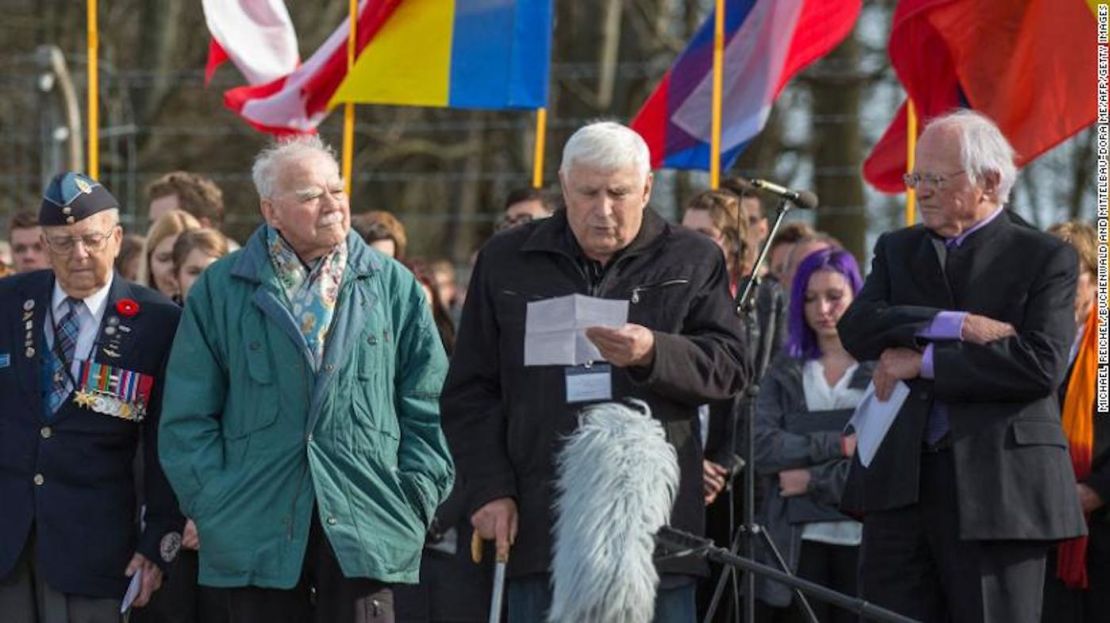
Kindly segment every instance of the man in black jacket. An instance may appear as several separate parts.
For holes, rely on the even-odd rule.
[[[509,570],[509,621],[539,621],[550,602],[548,579],[552,542],[553,459],[564,437],[575,429],[581,402],[567,402],[568,369],[562,366],[524,366],[524,336],[527,303],[572,294],[629,300],[628,323],[619,328],[591,327],[586,333],[612,368],[607,382],[613,399],[638,398],[648,403],[678,452],[682,475],[670,525],[699,534],[703,528],[701,449],[692,428],[699,404],[733,396],[746,381],[738,322],[732,312],[725,261],[719,249],[706,237],[669,224],[647,207],[652,183],[647,146],[631,129],[614,123],[595,123],[578,130],[565,145],[560,177],[566,208],[547,218],[497,234],[480,252],[470,283],[456,350],[441,400],[443,425],[469,497],[472,523],[484,538],[495,539],[500,551],[514,544]],[[687,559],[660,565],[663,577],[657,602],[656,621],[694,621],[694,575],[703,573],[703,564]]]
[[[874,378],[877,397],[885,401],[902,380],[910,391],[872,462],[865,469],[856,453],[841,506],[864,514],[860,585],[863,598],[921,621],[1039,622],[1047,542],[1083,534],[1084,528],[1056,400],[1056,389],[1064,376],[1075,328],[1073,313],[1077,262],[1075,252],[1062,242],[1015,221],[1003,207],[1016,175],[1012,149],[992,121],[973,111],[960,111],[931,121],[918,142],[915,170],[905,181],[918,192],[923,224],[882,235],[876,244],[872,269],[861,291],[838,325],[844,347],[858,360],[880,360]]]

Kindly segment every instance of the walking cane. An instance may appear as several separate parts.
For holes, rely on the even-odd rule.
[[[496,555],[492,594],[488,622],[493,623],[500,623],[504,591],[506,568],[509,556],[508,549],[503,553],[499,551]],[[471,545],[471,556],[474,563],[480,563],[482,559],[483,540],[475,529],[472,536]]]

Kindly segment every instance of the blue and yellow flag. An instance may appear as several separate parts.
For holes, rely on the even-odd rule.
[[[367,44],[330,101],[329,106],[347,102],[479,109],[533,109],[546,106],[552,31],[552,0],[405,0],[400,2],[378,32]]]

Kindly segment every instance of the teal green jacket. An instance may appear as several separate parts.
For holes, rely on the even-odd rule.
[[[348,237],[349,257],[319,373],[314,372],[311,353],[284,302],[266,249],[264,226],[237,252],[211,265],[191,289],[169,359],[158,445],[161,462],[185,514],[197,523],[200,541],[200,582],[207,585],[292,588],[300,577],[312,512],[316,511],[345,576],[404,583],[416,583],[426,529],[453,482],[453,464],[440,428],[438,399],[446,371],[446,357],[420,284],[405,267],[369,248],[352,232]]]

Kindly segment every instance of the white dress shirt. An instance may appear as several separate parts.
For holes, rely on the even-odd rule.
[[[71,369],[75,379],[80,374],[80,362],[91,359],[95,339],[106,310],[108,294],[115,274],[109,276],[107,284],[97,291],[81,300],[83,304],[77,306],[79,330]],[[67,309],[65,301],[68,296],[62,289],[59,283],[55,280],[49,316],[44,330],[48,349],[53,352],[55,325],[65,316]]]
[[[803,369],[803,388],[808,411],[820,411],[851,408],[855,408],[862,400],[865,390],[849,388],[849,384],[858,367],[858,363],[848,368],[835,385],[830,386],[826,380],[824,366],[818,359],[807,361]],[[836,545],[856,546],[860,544],[862,536],[862,523],[850,520],[833,522],[817,522],[805,524],[801,539]]]

